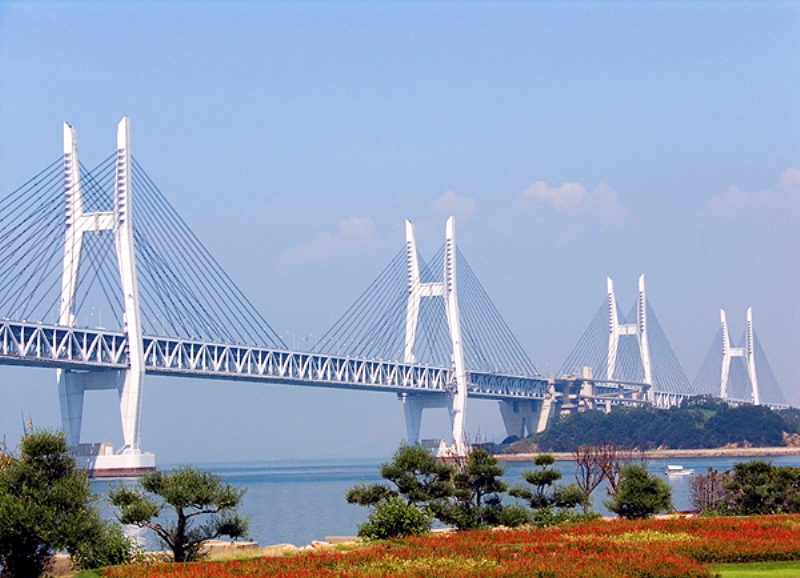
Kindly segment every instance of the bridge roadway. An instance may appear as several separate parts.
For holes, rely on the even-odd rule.
[[[301,352],[275,348],[217,343],[203,341],[144,335],[143,340],[146,373],[164,375],[366,390],[400,393],[435,394],[449,394],[455,390],[455,377],[452,369],[384,360],[368,359],[312,352]],[[34,322],[2,319],[0,323],[0,364],[96,371],[101,370],[120,370],[129,368],[127,338],[123,331],[72,327]],[[522,376],[468,371],[468,397],[501,400],[544,399],[549,382],[542,376]]]

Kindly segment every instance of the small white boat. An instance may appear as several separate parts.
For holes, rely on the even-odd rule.
[[[691,469],[686,469],[681,465],[667,465],[667,468],[664,473],[668,476],[674,476],[693,475],[695,470]]]

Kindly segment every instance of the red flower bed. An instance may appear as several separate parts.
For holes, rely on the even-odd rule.
[[[769,516],[765,517],[629,521],[600,521],[556,528],[498,531],[477,531],[430,535],[398,541],[368,545],[351,551],[323,551],[284,557],[221,562],[210,561],[186,564],[160,564],[108,569],[102,574],[107,577],[174,578],[214,577],[337,578],[511,578],[515,577],[556,578],[710,578],[707,563],[800,559],[800,516]]]

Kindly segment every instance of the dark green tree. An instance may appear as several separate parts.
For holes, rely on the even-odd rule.
[[[501,503],[501,496],[508,488],[506,483],[500,479],[505,474],[505,467],[499,463],[498,459],[490,454],[484,449],[479,448],[471,451],[463,463],[452,476],[453,495],[452,499],[434,504],[436,517],[445,523],[453,525],[459,529],[465,529],[501,523],[516,525],[521,522],[521,517],[503,514],[504,507]]]
[[[733,470],[725,484],[727,501],[722,508],[723,512],[744,515],[790,513],[800,512],[800,468],[788,466],[773,466],[771,462],[760,459],[756,459],[748,462],[734,464]]]
[[[521,475],[525,481],[533,486],[533,490],[524,486],[515,486],[508,491],[509,495],[526,500],[534,510],[532,519],[537,525],[544,526],[560,523],[568,520],[581,518],[573,510],[581,504],[587,508],[588,496],[587,492],[574,483],[564,486],[556,484],[562,477],[561,471],[553,467],[556,459],[550,454],[539,454],[534,461],[539,470],[524,470]]]
[[[533,463],[540,468],[536,470],[523,470],[521,474],[524,480],[533,486],[534,490],[521,486],[516,486],[509,491],[510,495],[527,500],[534,509],[547,507],[553,504],[555,500],[554,494],[556,488],[555,483],[563,477],[561,471],[553,467],[555,460],[551,454],[538,454]]]
[[[70,453],[64,434],[46,431],[29,431],[21,440],[18,457],[5,451],[0,466],[0,577],[36,577],[44,574],[55,551],[66,550],[84,567],[121,563],[130,560],[132,543],[123,536],[119,528],[100,520],[98,512],[93,506],[94,497],[91,492],[86,472],[76,467],[76,462]]]
[[[122,523],[148,528],[154,531],[172,551],[176,562],[196,560],[203,542],[223,536],[239,538],[246,534],[249,522],[235,512],[246,490],[234,488],[231,484],[224,484],[221,476],[189,466],[182,466],[170,472],[149,472],[140,478],[136,488],[119,487],[112,490],[109,497],[112,504],[120,509],[119,518]],[[155,521],[168,506],[175,511],[176,521],[162,522]],[[205,525],[194,525],[194,519],[199,516],[207,516]]]
[[[628,464],[622,468],[620,479],[616,494],[605,502],[607,508],[620,516],[631,519],[646,518],[660,512],[671,511],[673,507],[671,493],[671,487],[662,479],[648,471],[642,464]]]
[[[448,497],[452,494],[451,478],[455,468],[437,457],[420,445],[410,445],[404,442],[395,452],[391,461],[380,465],[381,477],[392,483],[394,489],[381,484],[360,484],[349,490],[346,495],[347,502],[365,506],[373,506],[394,496],[402,496],[407,503],[426,507],[436,500]]]
[[[375,508],[374,514],[380,517],[381,522],[380,527],[399,534],[418,533],[419,523],[426,521],[428,530],[432,520],[431,512],[440,509],[438,504],[452,495],[453,491],[451,479],[454,473],[453,466],[441,460],[420,445],[410,445],[404,442],[395,452],[391,461],[380,465],[380,475],[395,487],[375,483],[367,484],[358,484],[346,493],[347,502]],[[372,530],[377,526],[359,526],[359,535],[369,538],[380,534]],[[402,509],[397,506],[397,498],[405,502],[406,507]],[[391,516],[398,516],[399,520],[392,522]],[[384,532],[380,532],[381,537],[388,537]]]

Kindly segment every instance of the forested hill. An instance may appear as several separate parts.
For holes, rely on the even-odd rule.
[[[786,445],[784,434],[800,434],[800,410],[792,409],[777,412],[763,406],[746,405],[735,407],[705,398],[688,399],[682,406],[664,410],[651,407],[629,408],[616,408],[608,414],[598,411],[588,411],[559,418],[545,431],[514,443],[508,451],[528,451],[534,443],[540,451],[573,452],[577,445],[610,443],[620,448],[650,450],[657,448],[678,449],[716,448],[733,445],[761,447]]]

